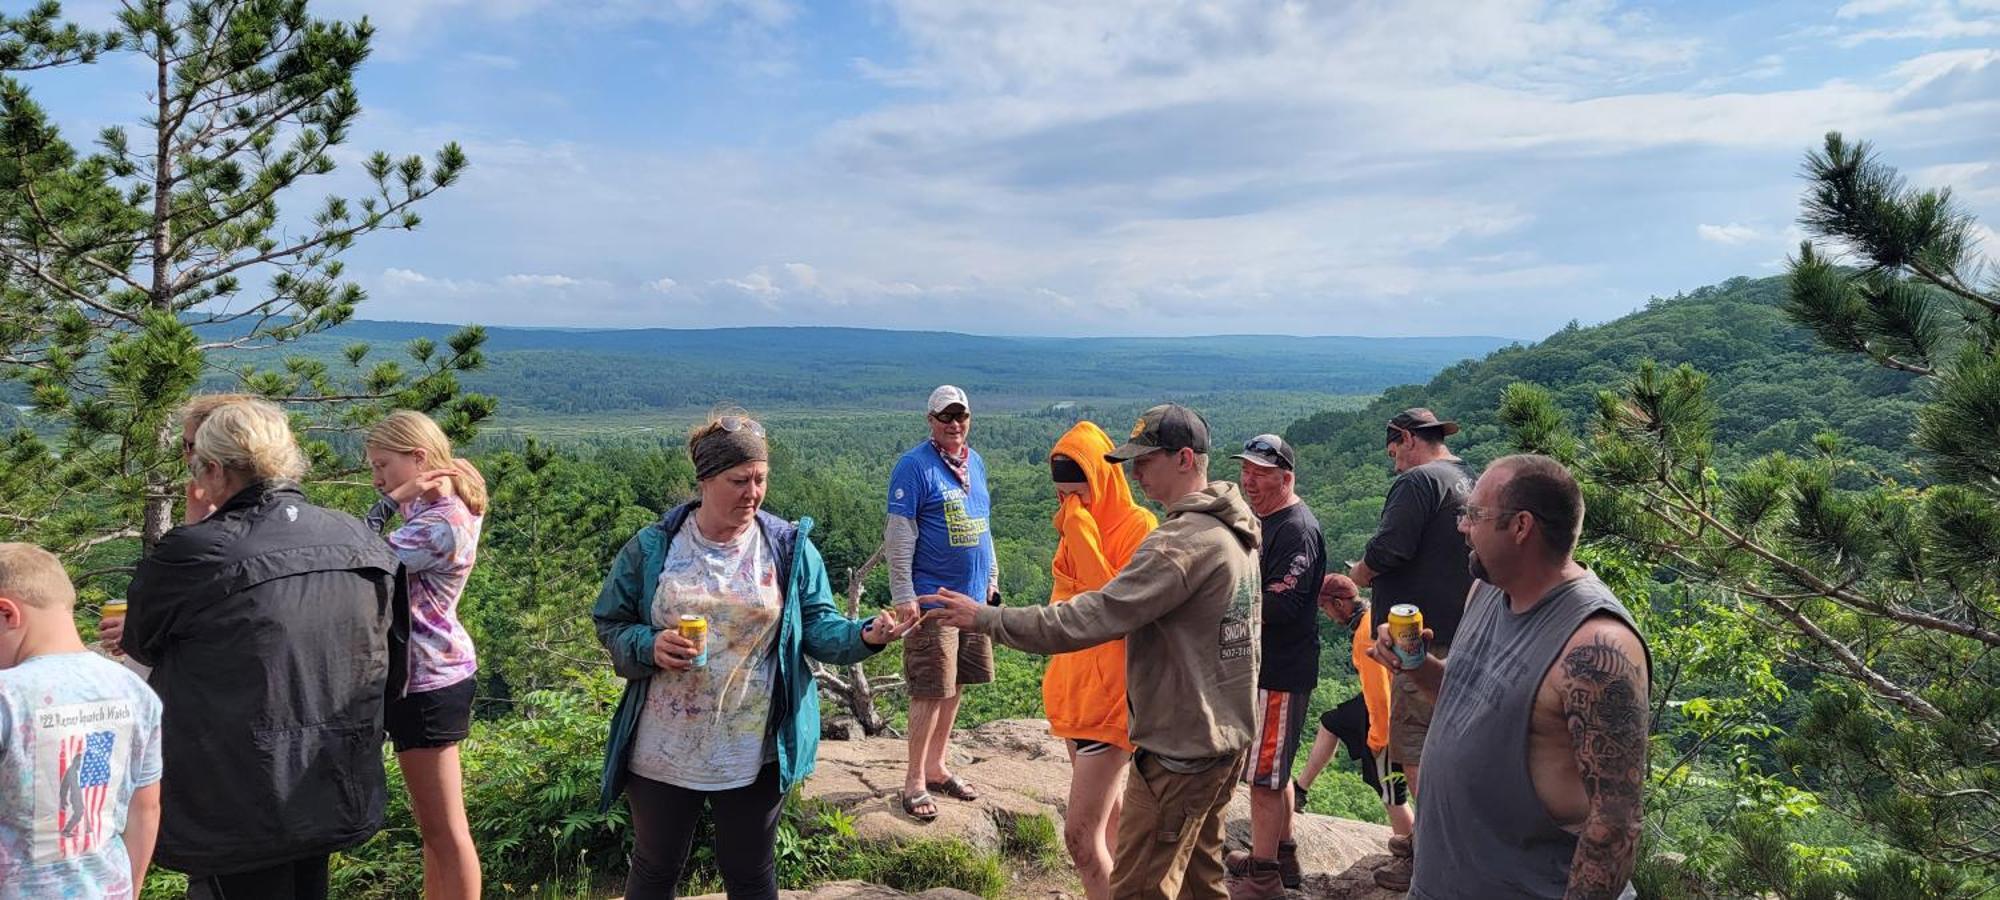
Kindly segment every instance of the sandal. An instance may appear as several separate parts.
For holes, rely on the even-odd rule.
[[[942,781],[938,782],[926,782],[927,791],[934,791],[952,798],[965,801],[977,801],[980,795],[956,774]]]
[[[902,808],[906,814],[919,821],[928,822],[935,820],[938,815],[938,807],[934,799],[928,791],[920,791],[913,795],[905,793],[901,801]],[[929,805],[929,813],[918,813],[918,807]]]

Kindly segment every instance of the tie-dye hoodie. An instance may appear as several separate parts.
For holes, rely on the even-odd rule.
[[[458,618],[457,608],[475,561],[482,520],[457,496],[447,496],[433,501],[415,500],[403,507],[404,523],[387,537],[390,547],[406,569],[411,610],[409,694],[446,688],[474,675],[477,667],[473,642]]]

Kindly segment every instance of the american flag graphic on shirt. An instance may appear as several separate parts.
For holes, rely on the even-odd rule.
[[[103,841],[106,822],[104,817],[107,799],[112,787],[111,761],[116,742],[115,732],[106,730],[68,737],[63,740],[59,758],[59,775],[61,787],[58,814],[59,855],[67,857],[93,852]]]
[[[37,733],[33,743],[35,751],[33,857],[38,864],[97,855],[118,838],[120,793],[127,793],[135,735],[133,702],[118,700],[58,706],[35,711],[33,720]]]

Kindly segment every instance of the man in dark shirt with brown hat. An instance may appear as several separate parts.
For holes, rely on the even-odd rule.
[[[1387,493],[1378,529],[1350,574],[1358,586],[1372,589],[1372,606],[1385,618],[1393,605],[1410,604],[1421,610],[1425,626],[1434,632],[1430,653],[1444,659],[1455,636],[1471,584],[1466,542],[1457,529],[1457,517],[1476,481],[1476,473],[1446,448],[1445,439],[1459,431],[1457,423],[1439,419],[1429,408],[1411,408],[1399,413],[1387,423],[1386,450],[1398,474]],[[1421,693],[1407,673],[1396,671],[1391,692],[1390,757],[1402,766],[1412,794],[1418,792],[1422,752],[1432,713],[1433,698]],[[1390,841],[1395,863],[1377,870],[1375,878],[1383,888],[1408,889],[1412,847],[1406,838]]]

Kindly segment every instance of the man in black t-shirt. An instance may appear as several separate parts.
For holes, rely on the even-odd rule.
[[[1430,409],[1412,408],[1396,415],[1387,425],[1386,449],[1398,474],[1387,493],[1378,529],[1350,574],[1356,584],[1372,591],[1372,608],[1385,620],[1394,604],[1413,604],[1421,610],[1425,626],[1435,632],[1429,652],[1445,659],[1454,640],[1472,582],[1466,542],[1456,524],[1477,474],[1446,448],[1445,439],[1459,430],[1455,422],[1440,420]],[[1406,672],[1394,673],[1391,692],[1390,757],[1402,766],[1411,792],[1421,793],[1420,774],[1422,753],[1432,714],[1433,698],[1423,695]],[[1378,886],[1406,890],[1411,865],[1409,842],[1391,841],[1391,851],[1398,859],[1375,872]]]
[[[1311,697],[1317,682],[1320,650],[1316,610],[1317,593],[1327,567],[1320,525],[1310,509],[1295,493],[1295,451],[1279,436],[1265,433],[1249,440],[1240,454],[1242,491],[1261,525],[1262,630],[1256,729],[1242,779],[1251,786],[1252,850],[1227,859],[1235,878],[1229,887],[1232,899],[1282,897],[1286,887],[1299,887],[1301,877],[1292,836],[1291,766],[1299,745]]]

